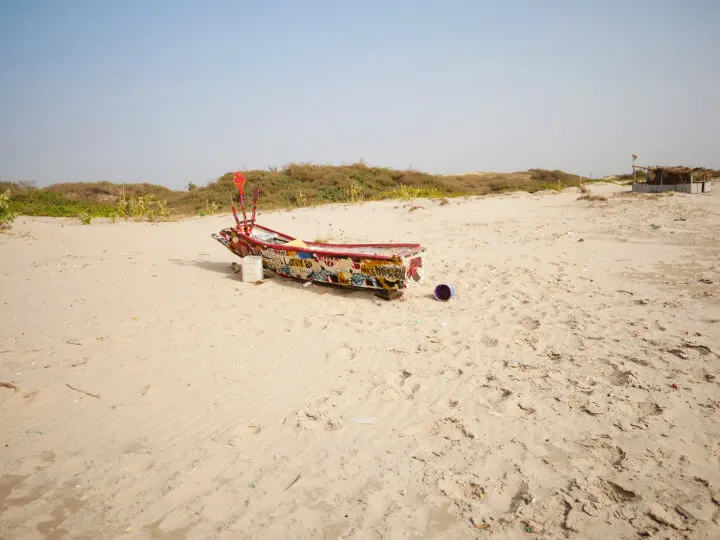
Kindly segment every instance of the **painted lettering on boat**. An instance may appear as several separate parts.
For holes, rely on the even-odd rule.
[[[362,273],[372,276],[393,280],[398,280],[403,278],[403,274],[402,269],[396,266],[390,266],[385,264],[381,261],[362,260],[360,269]]]
[[[409,260],[408,271],[408,277],[411,281],[416,282],[421,282],[423,278],[422,257],[416,257]]]

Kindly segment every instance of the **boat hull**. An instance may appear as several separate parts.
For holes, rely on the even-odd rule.
[[[304,243],[281,233],[256,225],[252,235],[243,234],[235,228],[227,228],[211,236],[236,255],[242,257],[250,255],[261,256],[264,269],[281,276],[351,288],[382,290],[398,290],[421,284],[424,280],[423,259],[426,249],[418,244],[344,244]]]

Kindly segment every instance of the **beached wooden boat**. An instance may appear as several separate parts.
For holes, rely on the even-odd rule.
[[[426,249],[419,244],[330,244],[314,242],[306,242],[256,224],[250,234],[245,234],[242,228],[233,227],[224,229],[211,236],[240,258],[249,255],[261,256],[264,269],[282,276],[349,287],[383,290],[403,289],[423,282],[423,259]]]
[[[256,224],[255,219],[258,191],[254,194],[252,218],[248,220],[245,214],[244,197],[243,191],[245,180],[241,173],[235,173],[234,182],[238,190],[243,213],[243,222],[239,220],[235,206],[232,211],[237,226],[226,228],[211,236],[233,253],[241,257],[250,256],[261,256],[264,269],[281,276],[354,288],[374,289],[384,291],[397,291],[423,282],[423,259],[426,249],[418,243],[371,244],[335,244],[303,241],[290,236]]]

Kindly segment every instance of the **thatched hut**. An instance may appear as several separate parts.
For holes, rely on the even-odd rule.
[[[689,184],[695,182],[702,182],[710,178],[710,171],[704,168],[674,167],[665,167],[658,166],[647,168],[648,176],[647,183],[652,184],[666,185]]]
[[[710,191],[711,185],[712,171],[701,167],[693,168],[677,166],[665,166],[643,167],[635,166],[635,168],[647,171],[647,181],[642,183],[638,182],[633,184],[632,190],[638,192],[650,192],[677,191],[687,193],[704,193]]]

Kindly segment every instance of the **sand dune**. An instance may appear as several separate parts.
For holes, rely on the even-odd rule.
[[[0,387],[0,426],[3,437],[0,488],[0,535],[4,538],[142,539],[337,538],[636,538],[639,534],[667,538],[719,538],[720,530],[720,195],[631,196],[625,187],[598,184],[590,188],[607,196],[607,202],[579,201],[577,189],[558,194],[514,194],[478,199],[373,203],[260,213],[260,223],[305,239],[331,235],[347,241],[419,241],[427,247],[426,287],[408,290],[402,301],[386,302],[366,292],[348,292],[271,277],[261,285],[241,283],[228,266],[237,259],[209,236],[233,221],[228,214],[168,223],[94,223],[85,227],[74,220],[19,218],[10,234],[0,234],[0,379],[18,388]],[[430,298],[434,283],[453,283],[457,296],[445,304]]]

